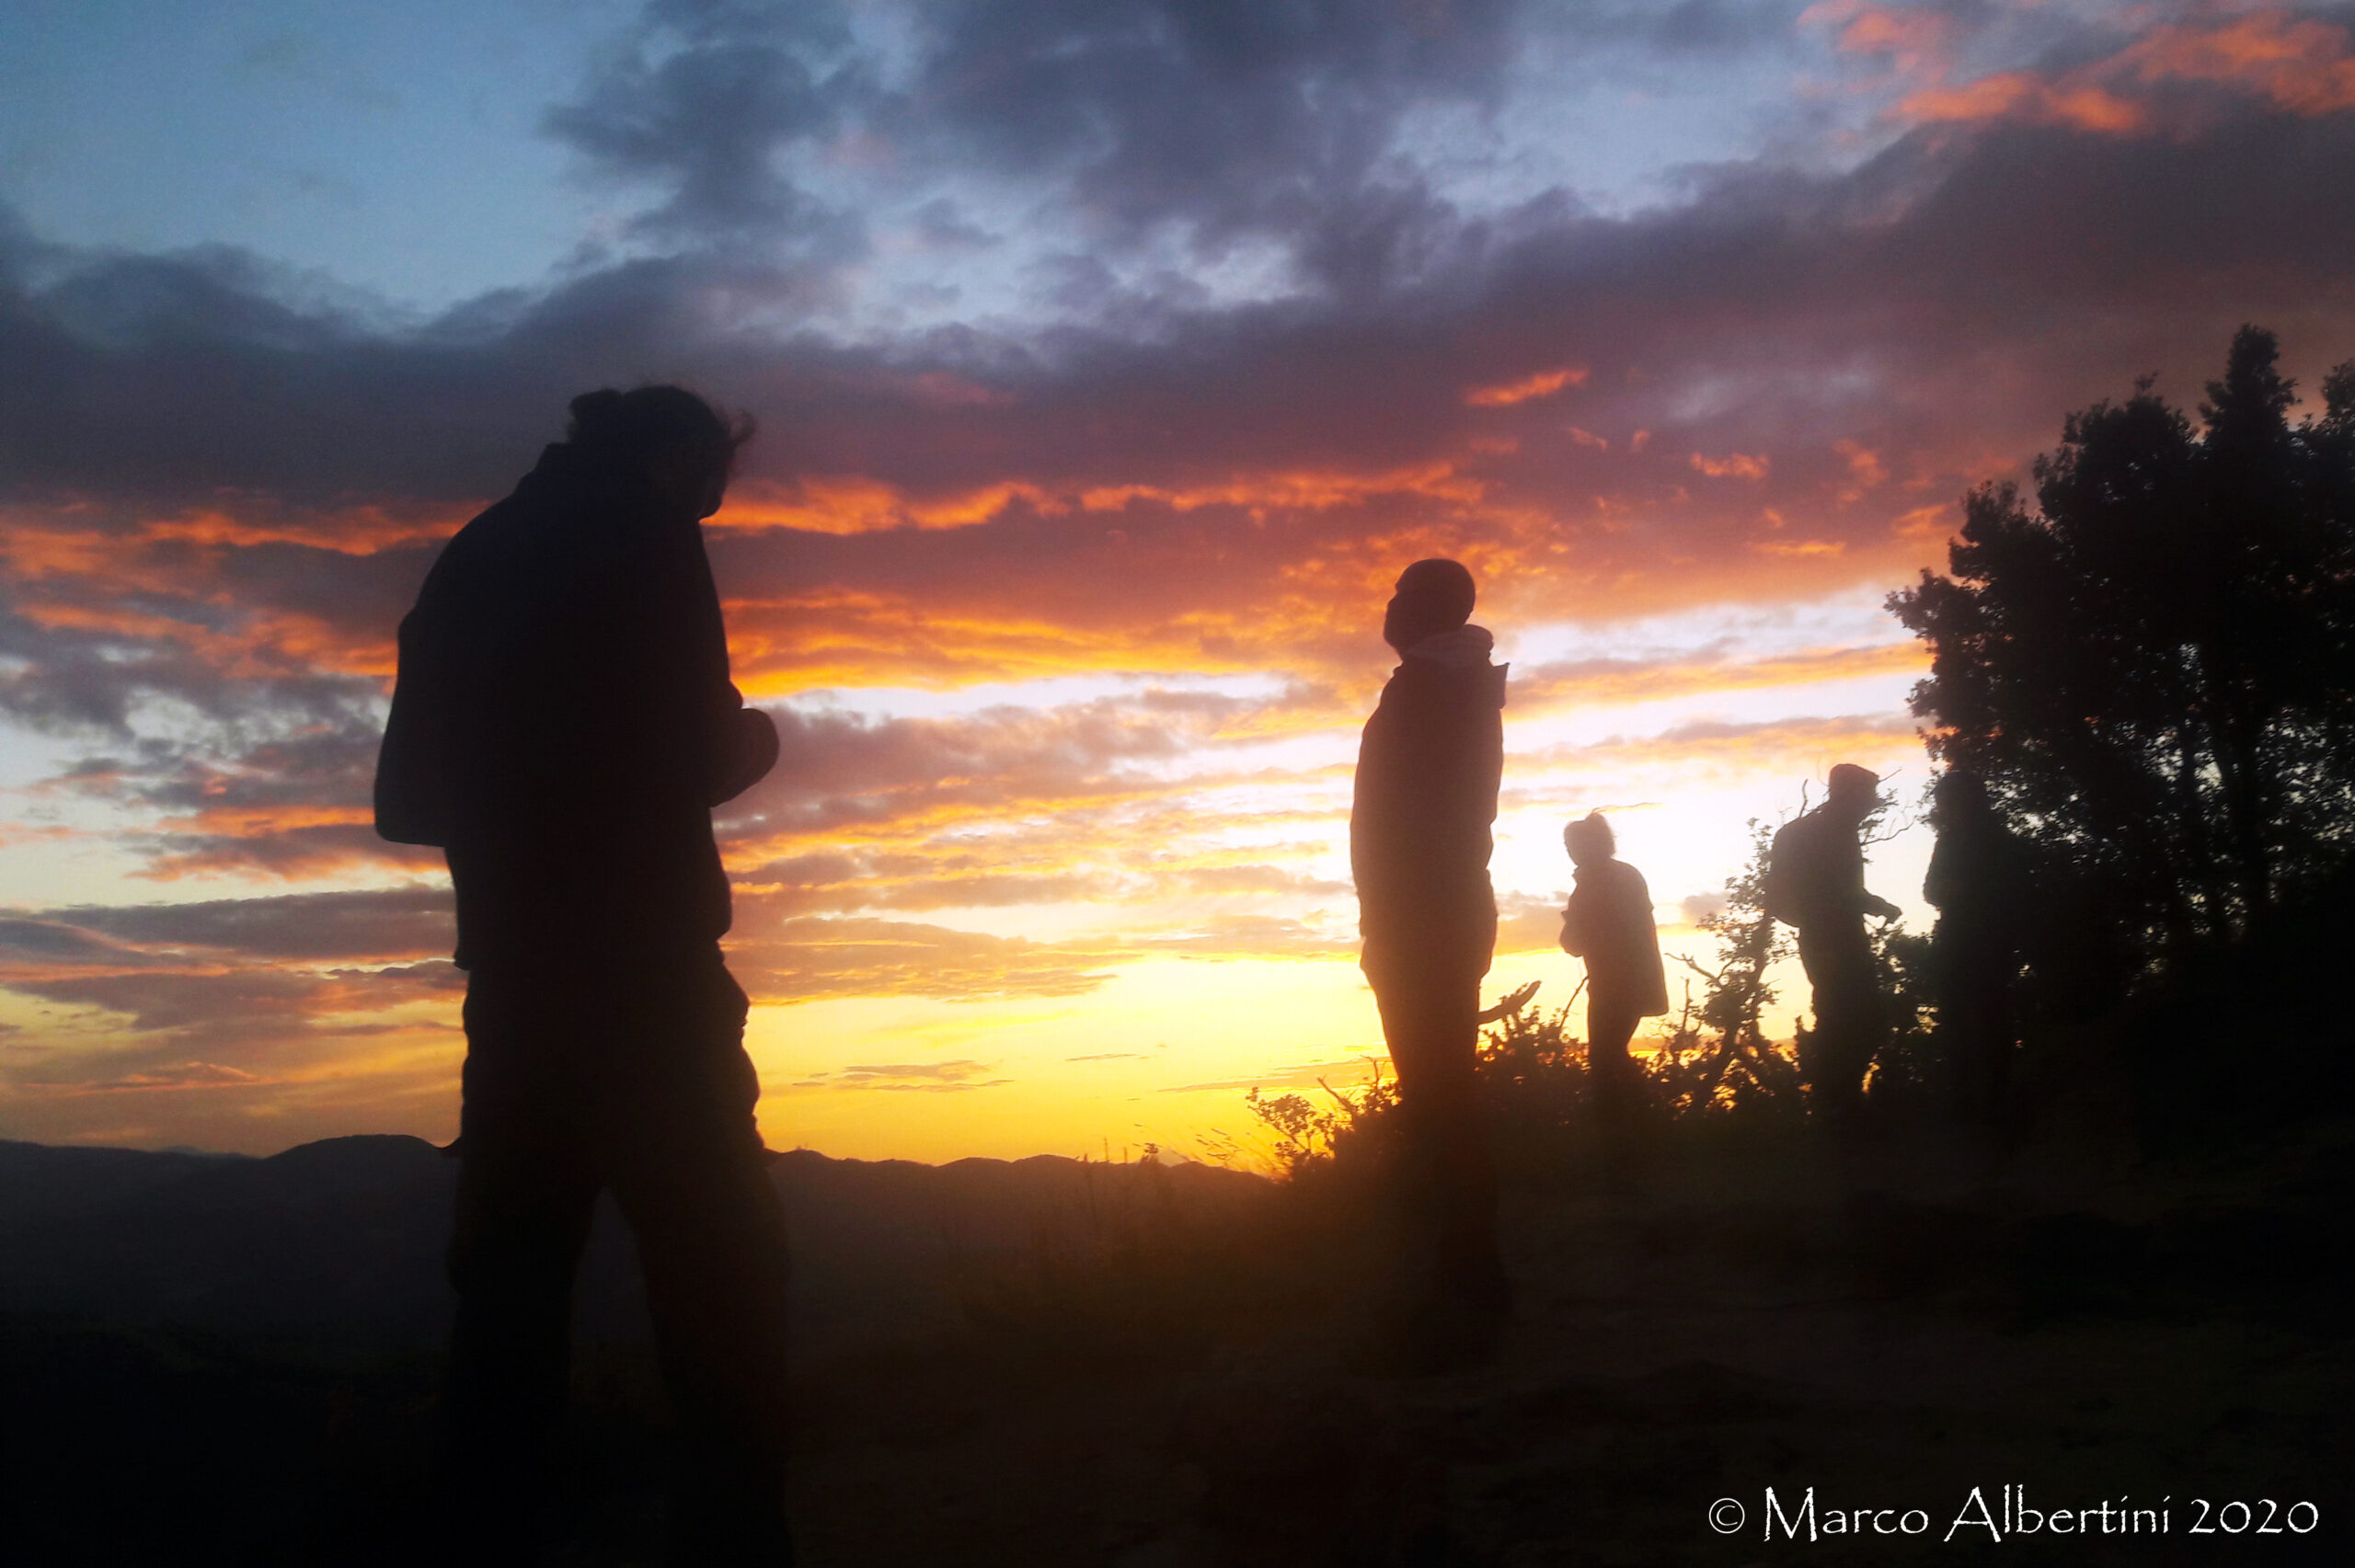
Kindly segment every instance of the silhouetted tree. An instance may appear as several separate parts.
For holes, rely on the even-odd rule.
[[[1681,962],[1702,981],[1702,997],[1696,1004],[1687,982],[1684,1003],[1653,1063],[1653,1071],[1674,1111],[1685,1115],[1783,1100],[1797,1105],[1798,1070],[1793,1057],[1765,1036],[1761,1015],[1777,995],[1766,979],[1770,967],[1794,954],[1792,940],[1764,908],[1763,891],[1775,824],[1751,820],[1752,851],[1743,869],[1725,884],[1723,907],[1696,923],[1717,940],[1714,966],[1683,956]]]
[[[2007,825],[2038,851],[2046,881],[2038,900],[2062,941],[2046,943],[2044,969],[2074,990],[2115,993],[2137,967],[2199,942],[2238,934],[2285,894],[2347,859],[2355,821],[2355,361],[2325,379],[2326,412],[2292,423],[2293,383],[2279,374],[2275,337],[2244,326],[2195,425],[2139,380],[2132,397],[2067,417],[2060,448],[2034,463],[2035,508],[2008,482],[1972,490],[1947,578],[1927,572],[1888,607],[1933,649],[1933,670],[1912,695],[1934,759],[1980,773]],[[2142,957],[2103,964],[2103,948]]]

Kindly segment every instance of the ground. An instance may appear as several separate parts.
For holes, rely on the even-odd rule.
[[[958,1265],[952,1312],[881,1339],[819,1346],[804,1360],[794,1507],[805,1564],[1211,1565],[1892,1562],[1995,1552],[2002,1562],[2349,1562],[2355,1366],[2346,1322],[2349,1247],[2340,1200],[2355,1164],[2355,1129],[2342,1125],[2170,1162],[1985,1157],[1913,1133],[1837,1155],[1797,1127],[1736,1138],[1679,1129],[1606,1160],[1576,1145],[1520,1150],[1509,1163],[1505,1219],[1517,1310],[1492,1359],[1446,1375],[1402,1376],[1386,1338],[1379,1192],[1348,1179],[1228,1191],[1212,1205],[1123,1201]],[[372,1356],[53,1311],[6,1319],[17,1539],[27,1563],[412,1562],[433,1548],[424,1516],[434,1358],[426,1349]],[[659,1561],[663,1438],[658,1382],[627,1333],[583,1352],[568,1497],[551,1528],[549,1562],[597,1567]],[[2060,1535],[2050,1516],[2108,1503],[2111,1532]],[[1996,1542],[1970,1509],[1974,1488],[1999,1526],[2044,1517]],[[1160,1178],[1112,1169],[1105,1188],[1151,1195]],[[2125,1509],[2164,1508],[2165,1533]]]

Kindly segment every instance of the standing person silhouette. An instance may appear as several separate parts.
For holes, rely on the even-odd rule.
[[[1889,1028],[1865,919],[1868,914],[1890,920],[1901,913],[1895,905],[1866,890],[1860,831],[1878,803],[1878,776],[1859,766],[1844,762],[1830,770],[1825,803],[1783,827],[1772,841],[1765,903],[1768,913],[1797,928],[1798,953],[1810,987],[1815,1026],[1804,1039],[1800,1067],[1814,1112],[1837,1127],[1850,1124],[1861,1105],[1865,1078]]]
[[[1453,560],[1426,559],[1403,571],[1385,612],[1382,635],[1401,657],[1362,732],[1350,820],[1351,864],[1361,908],[1361,967],[1374,992],[1398,1085],[1409,1180],[1431,1211],[1433,1251],[1411,1328],[1423,1349],[1495,1323],[1508,1305],[1508,1288],[1496,1242],[1496,1182],[1477,1115],[1474,1078],[1480,984],[1491,963],[1498,918],[1488,872],[1502,766],[1501,718],[1507,670],[1489,661],[1494,637],[1468,622],[1476,593],[1469,570]]]
[[[568,434],[507,497],[465,525],[442,552],[399,633],[399,673],[376,778],[376,825],[386,839],[444,847],[456,896],[458,966],[468,972],[458,1191],[448,1271],[458,1298],[444,1403],[443,1485],[461,1561],[528,1562],[569,1381],[570,1290],[597,1193],[610,1189],[636,1234],[682,1452],[671,1531],[677,1562],[789,1563],[783,1504],[786,1235],[752,1113],[759,1083],[741,1043],[747,1001],[721,960],[731,900],[712,833],[709,810],[762,778],[778,753],[775,726],[730,684],[724,628],[699,524],[718,508],[749,426],[674,386],[577,397]]]
[[[1610,1114],[1621,1111],[1632,1101],[1637,1071],[1627,1048],[1641,1018],[1665,1013],[1670,1006],[1648,888],[1639,870],[1615,857],[1615,835],[1599,810],[1566,826],[1565,844],[1575,867],[1575,887],[1566,905],[1559,942],[1563,951],[1584,960],[1587,972],[1589,1062],[1598,1107]]]
[[[2021,934],[2031,920],[2031,878],[2029,854],[1999,818],[1978,774],[1952,768],[1939,776],[1933,794],[1933,821],[1938,832],[1924,882],[1924,899],[1939,910],[1933,947],[1940,1037],[1956,1112],[1960,1120],[1987,1131],[2001,1130],[2008,1104],[2011,1060],[2017,1037],[2013,993],[2020,965]]]

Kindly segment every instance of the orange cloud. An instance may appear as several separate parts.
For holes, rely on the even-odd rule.
[[[1892,533],[1921,545],[1942,545],[1951,535],[1957,525],[1954,507],[1943,503],[1915,509],[1901,515],[1891,524]]]
[[[2116,134],[2141,131],[2149,122],[2143,109],[2096,85],[2051,84],[2028,72],[2015,72],[1982,78],[1959,87],[1937,87],[1909,95],[1897,108],[1901,117],[1918,121],[1969,121],[2002,120],[2069,126],[2076,129]]]
[[[1845,460],[1851,475],[1861,487],[1876,486],[1887,479],[1888,472],[1878,452],[1853,440],[1844,439],[1834,442],[1834,450]]]
[[[262,806],[242,805],[206,809],[183,818],[173,818],[167,826],[171,830],[237,836],[257,836],[294,831],[308,827],[368,825],[373,830],[373,815],[368,807],[287,802]]]
[[[1799,26],[1838,26],[1837,49],[1845,53],[1888,55],[1900,72],[1910,76],[1944,69],[1950,59],[1954,27],[1951,18],[1936,11],[1877,6],[1858,0],[1822,0],[1803,11],[1798,19]]]
[[[1512,382],[1467,389],[1462,396],[1465,405],[1476,407],[1502,407],[1555,395],[1567,387],[1583,385],[1589,378],[1589,369],[1580,366],[1570,366],[1541,372]]]
[[[1068,504],[1040,485],[1017,481],[994,483],[931,498],[915,498],[890,483],[856,475],[808,475],[791,486],[752,481],[732,486],[724,508],[706,525],[713,530],[757,530],[780,527],[842,535],[904,529],[925,531],[965,528],[990,521],[1018,500],[1047,515],[1068,509]]]
[[[2345,26],[2267,9],[2214,23],[2189,22],[2163,25],[2104,59],[2048,77],[2031,71],[2008,71],[1958,84],[1943,81],[1910,93],[1897,106],[1900,118],[1919,122],[2009,121],[2065,126],[2115,136],[2147,132],[2157,123],[2157,106],[2132,95],[2172,83],[2203,83],[2254,94],[2286,113],[2312,117],[2355,109],[2355,47]]]
[[[276,544],[292,544],[358,555],[447,538],[487,502],[394,511],[380,504],[310,511],[291,511],[262,497],[240,498],[234,510],[216,506],[143,519],[126,526],[111,522],[96,503],[68,500],[45,506],[0,509],[0,558],[19,581],[115,568],[159,545],[252,548]]]
[[[1760,576],[1748,544],[1758,505],[1644,486],[1612,493],[1554,492],[1519,474],[1474,483],[1443,463],[1413,469],[1184,489],[1142,484],[1097,491],[1052,520],[1023,515],[965,531],[950,567],[913,575],[861,571],[860,562],[906,546],[878,535],[814,557],[831,564],[811,572],[812,548],[780,531],[718,535],[713,558],[727,601],[736,679],[748,695],[768,701],[811,690],[907,684],[935,689],[1096,672],[1172,676],[1270,672],[1341,690],[1379,674],[1370,638],[1399,567],[1438,554],[1466,561],[1499,610],[1519,619],[1547,618],[1603,593],[1617,614],[1671,609],[1703,599],[1778,596],[1850,581],[1879,567],[1900,575],[1929,560],[1924,541],[1890,534],[1882,520],[1857,515],[1832,520],[1830,505],[1856,492],[1859,460],[1798,464],[1787,478],[1764,453],[1688,454],[1691,470],[1743,489],[1782,483],[1770,498],[1780,514],[1812,518],[1811,533],[1842,548],[1784,557],[1784,575]],[[741,593],[737,585],[792,585],[789,592]],[[1818,580],[1786,574],[1804,559]]]
[[[2215,27],[2178,24],[2162,28],[2128,48],[2119,58],[2142,81],[2182,80],[2212,82],[2249,88],[2292,113],[2314,116],[2355,109],[2355,52],[2346,28],[2316,19],[2293,17],[2280,11],[2259,11]]]
[[[1081,494],[1081,504],[1090,511],[1117,511],[1138,500],[1159,501],[1181,512],[1216,505],[1259,510],[1269,509],[1320,509],[1360,503],[1375,497],[1407,495],[1469,503],[1483,499],[1485,486],[1460,475],[1453,462],[1439,461],[1398,469],[1362,474],[1334,471],[1265,474],[1200,486],[1177,488],[1135,484],[1095,487]]]
[[[204,546],[230,545],[247,548],[287,543],[362,555],[398,545],[445,539],[488,502],[485,499],[406,516],[390,513],[381,507],[370,506],[304,514],[242,516],[213,509],[147,521],[135,536],[145,541],[181,543]]]
[[[965,1000],[1004,996],[1069,997],[1094,991],[1110,978],[1110,966],[1137,956],[1133,949],[1100,943],[1037,943],[930,925],[866,918],[799,918],[777,922],[757,936],[732,936],[728,944],[730,967],[749,990],[764,1001],[796,1001],[828,996],[910,995]]]
[[[916,498],[890,484],[854,475],[812,475],[789,487],[754,482],[732,488],[728,503],[707,526],[718,532],[789,528],[827,534],[852,535],[896,530],[938,531],[968,528],[994,521],[1018,503],[1043,516],[1121,510],[1136,501],[1157,502],[1182,512],[1221,505],[1248,509],[1323,509],[1389,496],[1418,496],[1465,503],[1478,502],[1485,492],[1482,483],[1462,475],[1453,461],[1438,460],[1405,467],[1367,472],[1310,469],[1248,474],[1192,485],[1133,483],[1061,488],[1031,481],[1006,480],[929,498]],[[1474,451],[1509,453],[1514,448],[1476,441]]]
[[[1770,460],[1766,454],[1752,456],[1735,452],[1721,458],[1712,458],[1695,451],[1690,457],[1690,465],[1696,471],[1712,477],[1739,477],[1751,480],[1763,480],[1770,472]]]
[[[190,513],[119,528],[103,527],[86,506],[68,506],[0,513],[0,565],[16,591],[12,608],[36,626],[120,638],[125,643],[186,652],[224,678],[268,680],[303,668],[388,679],[394,671],[396,611],[349,592],[377,575],[421,577],[430,544],[454,531],[463,518],[436,513],[419,521],[366,508],[291,522],[269,518],[248,523],[219,511]]]

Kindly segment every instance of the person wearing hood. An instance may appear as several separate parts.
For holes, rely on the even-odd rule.
[[[1587,972],[1589,1062],[1598,1106],[1616,1112],[1631,1100],[1639,1076],[1627,1048],[1641,1018],[1667,1013],[1669,1002],[1650,894],[1639,870],[1616,857],[1615,835],[1599,810],[1568,825],[1563,837],[1574,867],[1574,887],[1564,910],[1559,944],[1566,953],[1583,958]]]
[[[1404,570],[1385,612],[1383,637],[1401,657],[1362,732],[1350,821],[1351,864],[1360,903],[1363,969],[1374,994],[1397,1080],[1407,1160],[1434,1221],[1431,1273],[1419,1314],[1427,1320],[1495,1318],[1506,1306],[1508,1289],[1497,1246],[1495,1178],[1478,1119],[1474,1080],[1481,980],[1490,967],[1498,920],[1488,868],[1501,773],[1506,668],[1491,663],[1492,635],[1468,623],[1476,593],[1469,570],[1455,561],[1427,558]]]
[[[683,1451],[672,1561],[787,1563],[792,1555],[784,1516],[786,1235],[753,1114],[759,1082],[741,1042],[747,1002],[720,956],[731,904],[710,811],[764,776],[779,752],[775,726],[731,685],[725,633],[699,522],[717,510],[750,422],[725,420],[699,396],[673,386],[577,397],[569,430],[509,496],[472,521],[442,549],[398,634],[398,676],[375,781],[376,827],[387,840],[443,848],[455,893],[458,967],[468,973],[455,1219],[447,1266],[458,1299],[443,1408],[442,1482],[457,1561],[527,1562],[568,1386],[571,1287],[599,1191],[609,1190],[634,1230]]]

